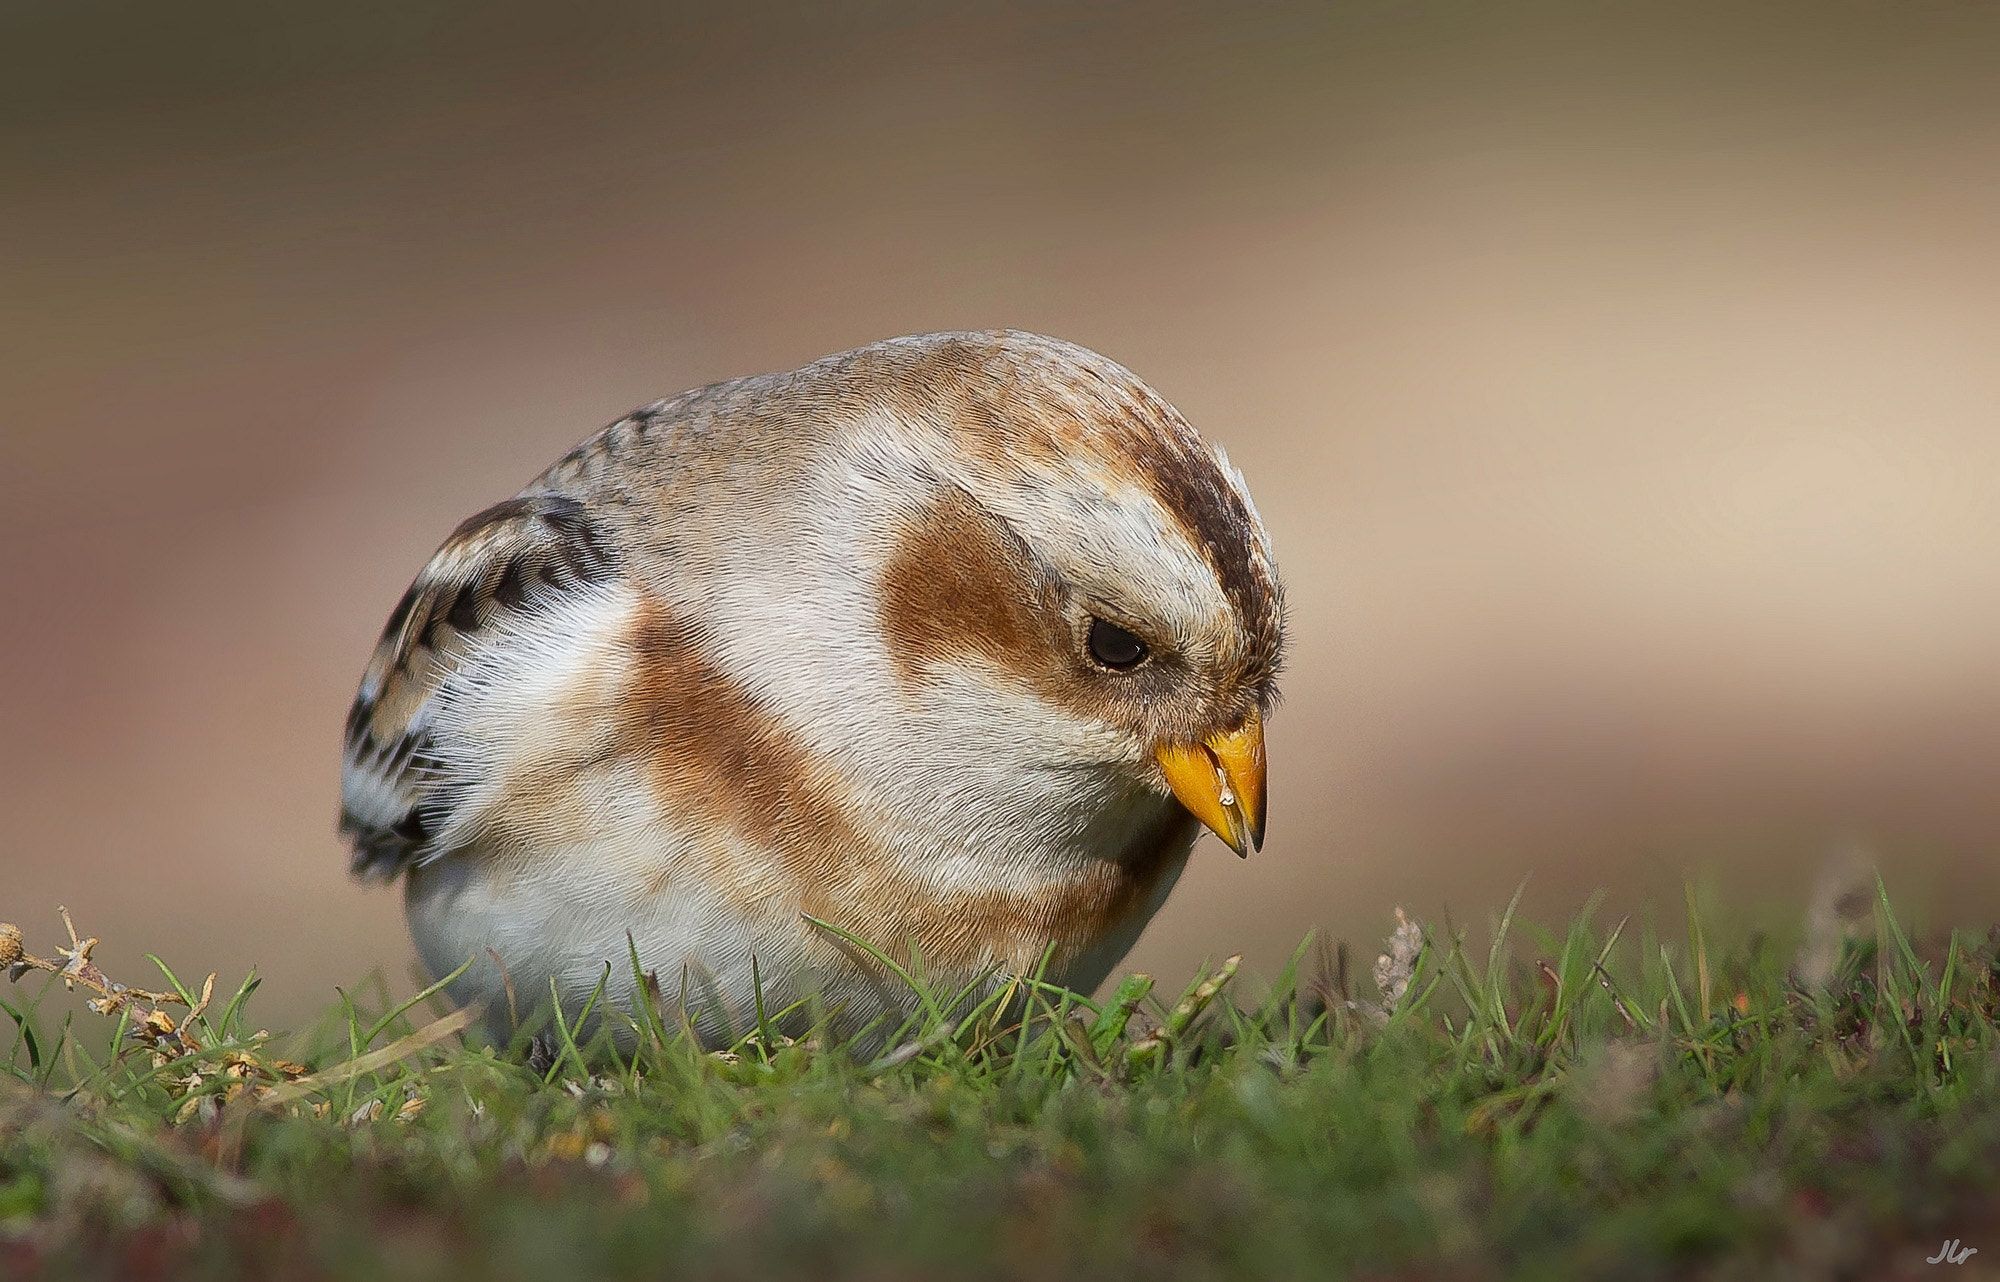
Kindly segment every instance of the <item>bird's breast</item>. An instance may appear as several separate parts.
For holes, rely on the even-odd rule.
[[[525,971],[514,983],[593,982],[607,960],[623,971],[628,931],[647,966],[670,976],[686,965],[714,975],[728,1000],[747,998],[753,957],[766,980],[796,970],[802,983],[852,984],[865,960],[807,917],[832,924],[899,960],[918,952],[929,975],[961,982],[989,969],[1029,973],[1053,945],[1049,977],[1088,988],[1125,952],[1179,877],[1197,828],[1173,799],[1127,790],[1107,805],[1078,793],[1071,826],[959,825],[927,804],[886,804],[847,761],[816,743],[705,649],[702,633],[657,599],[624,587],[602,592],[511,634],[503,647],[469,656],[438,732],[441,756],[455,772],[449,865],[412,878],[411,920],[432,966],[447,969],[489,946]]]

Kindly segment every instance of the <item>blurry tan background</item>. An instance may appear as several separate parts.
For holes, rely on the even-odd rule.
[[[1093,345],[1150,379],[1241,464],[1277,543],[1292,602],[1289,696],[1272,729],[1272,841],[1245,864],[1209,841],[1131,961],[1179,979],[1204,955],[1244,949],[1267,974],[1313,924],[1371,946],[1395,904],[1482,921],[1532,869],[1528,908],[1553,918],[1601,884],[1616,911],[1677,901],[1682,877],[1705,867],[1746,903],[1796,901],[1829,842],[1867,841],[1910,908],[1971,925],[2000,904],[2000,5],[1548,6],[794,6],[699,16],[662,6],[243,5],[205,10],[75,1],[0,15],[0,778],[0,911],[46,944],[65,901],[127,975],[148,948],[191,970],[263,968],[269,1011],[307,1011],[378,963],[401,983],[410,955],[395,894],[351,885],[334,831],[341,718],[370,643],[410,576],[459,518],[512,491],[577,439],[647,399],[904,332],[1011,324]]]

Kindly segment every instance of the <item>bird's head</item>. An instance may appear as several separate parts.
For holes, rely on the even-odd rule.
[[[1016,811],[1045,803],[1022,778],[1060,779],[1077,800],[1059,821],[1086,827],[1091,804],[1115,807],[1138,791],[1175,798],[1241,855],[1262,843],[1265,814],[1264,719],[1273,702],[1282,646],[1282,595],[1268,539],[1240,475],[1161,398],[1121,366],[1068,342],[1003,330],[894,340],[842,356],[829,372],[868,389],[861,424],[844,435],[821,482],[839,491],[838,509],[862,514],[852,553],[898,693],[896,728],[922,764],[936,763],[944,803],[976,822],[982,774]]]

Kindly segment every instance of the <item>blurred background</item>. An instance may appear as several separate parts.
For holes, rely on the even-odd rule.
[[[371,642],[407,581],[458,519],[512,492],[578,439],[645,400],[906,332],[1005,325],[1048,331],[1102,350],[1153,383],[1242,466],[1276,542],[1291,601],[1288,695],[1272,726],[1272,840],[1246,863],[1209,840],[1130,961],[1178,981],[1203,957],[1241,950],[1268,975],[1314,925],[1375,951],[1395,906],[1482,923],[1531,872],[1526,911],[1558,918],[1602,886],[1613,914],[1656,904],[1670,921],[1691,873],[1740,902],[1796,908],[1830,846],[1863,843],[1902,904],[1937,925],[2000,915],[2000,49],[2000,7],[1985,5],[1094,4],[713,6],[390,3],[184,7],[73,0],[0,12],[0,911],[47,953],[65,902],[114,974],[139,981],[149,949],[191,972],[263,970],[267,1019],[298,1017],[378,965],[402,986],[411,958],[396,893],[351,884],[335,833],[341,720]]]

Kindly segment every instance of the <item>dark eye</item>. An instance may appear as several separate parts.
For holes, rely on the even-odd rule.
[[[1116,670],[1128,670],[1144,661],[1148,654],[1147,647],[1140,639],[1128,631],[1114,624],[1093,618],[1088,635],[1088,648],[1093,659],[1104,666]]]

